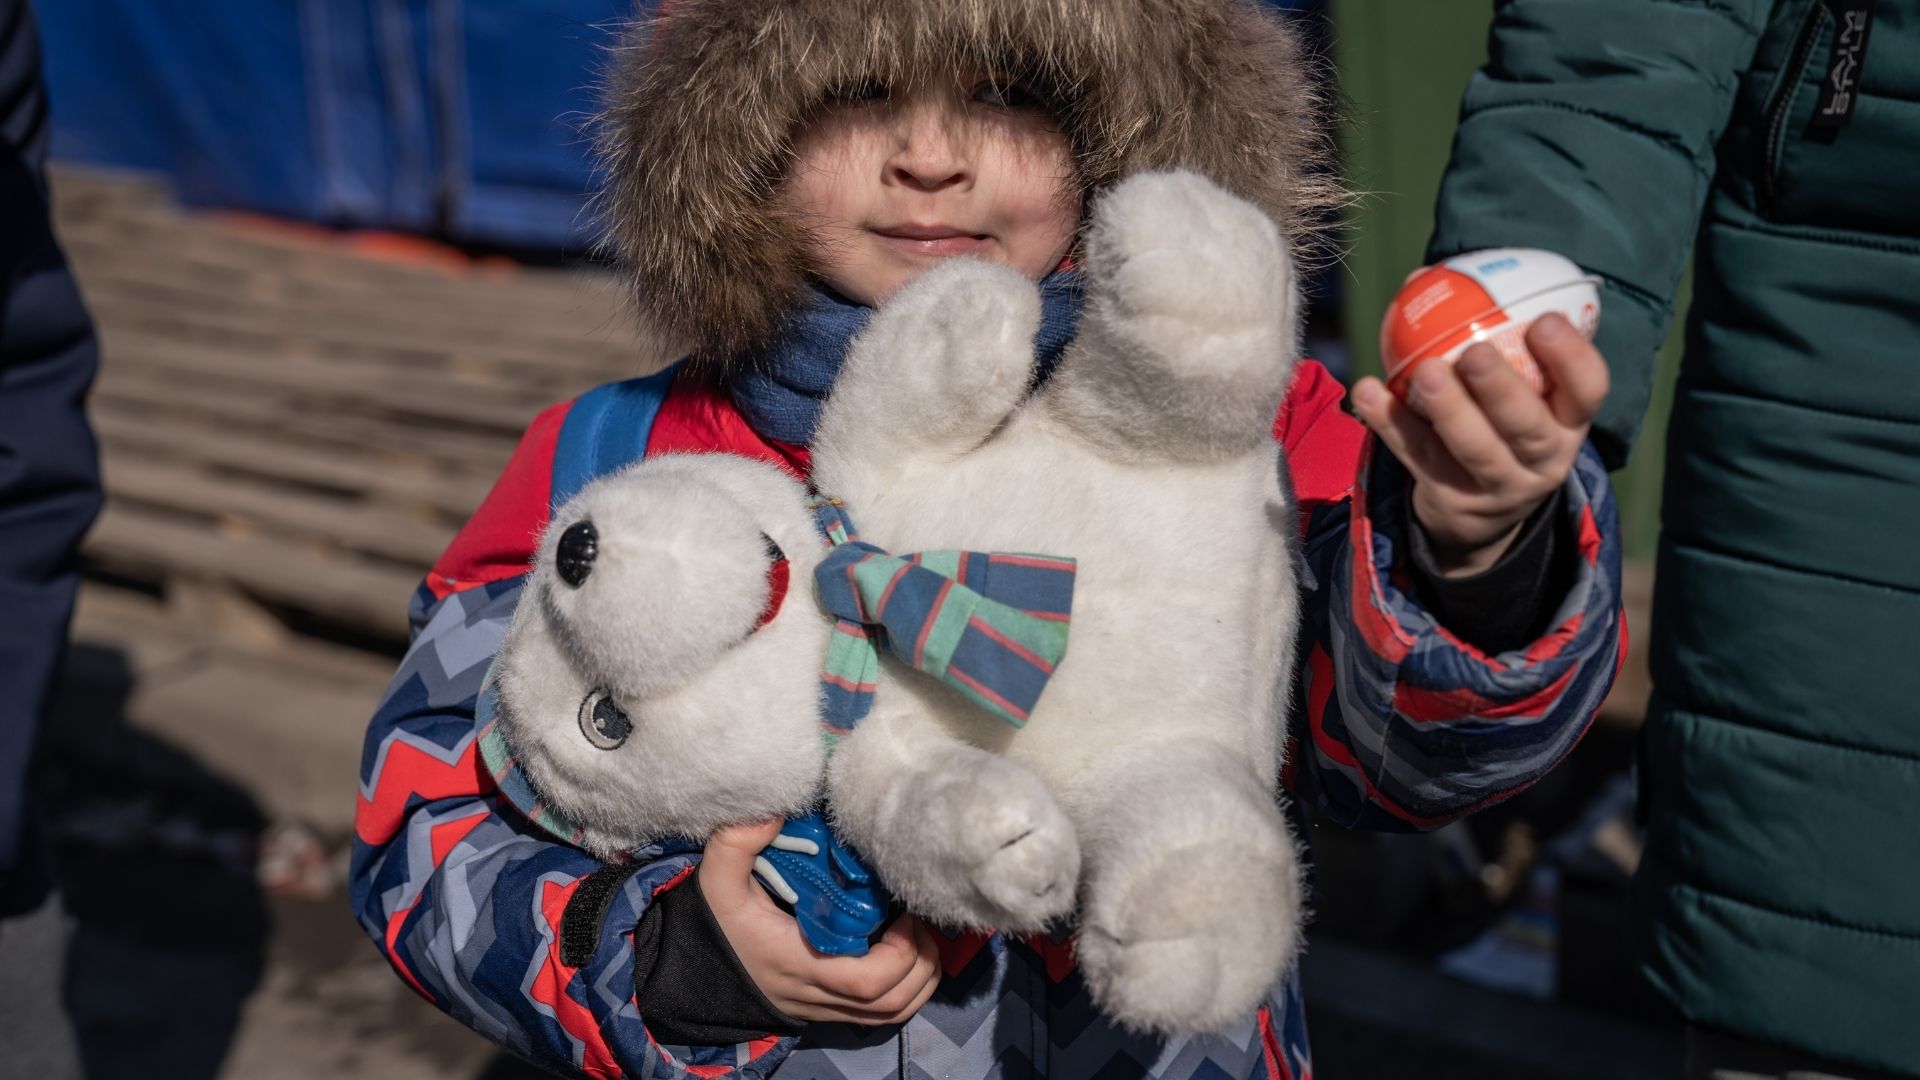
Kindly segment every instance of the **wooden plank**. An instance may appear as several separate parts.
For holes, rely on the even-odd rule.
[[[162,290],[108,282],[93,284],[80,280],[104,327],[138,329],[193,342],[231,343],[244,348],[302,351],[312,355],[360,355],[425,366],[430,370],[448,369],[460,364],[485,367],[502,378],[537,386],[583,390],[604,381],[647,373],[658,368],[642,359],[598,350],[584,339],[573,347],[542,350],[510,347],[479,337],[456,341],[439,328],[420,324],[382,325],[373,318],[335,317],[238,303],[222,309],[154,293]]]
[[[72,636],[124,651],[131,659],[134,676],[163,676],[170,668],[191,667],[191,653],[210,648],[233,650],[238,643],[206,632],[166,599],[98,582],[83,582],[78,593],[72,625]],[[383,655],[328,641],[295,637],[244,649],[250,654],[269,659],[276,666],[295,668],[308,677],[348,681],[377,680],[383,683],[392,676],[393,662]]]
[[[102,474],[112,498],[131,504],[164,508],[184,517],[195,517],[244,530],[248,535],[281,536],[311,550],[344,550],[394,564],[416,576],[422,575],[452,539],[454,527],[394,508],[277,489],[235,478],[218,478],[187,465],[121,459],[107,462]]]
[[[80,217],[123,209],[132,210],[177,206],[166,182],[158,174],[57,161],[48,168],[55,192],[54,207],[57,218]]]
[[[494,432],[515,439],[539,411],[556,400],[550,393],[460,380],[338,359],[272,356],[220,346],[192,345],[115,329],[102,335],[103,354],[114,369],[135,363],[144,372],[179,376],[185,385],[214,385],[243,390],[298,392],[310,406],[409,423]]]
[[[468,293],[456,303],[445,298],[413,299],[386,292],[347,291],[289,278],[241,280],[190,273],[168,252],[93,254],[82,244],[69,245],[82,285],[98,305],[111,308],[125,301],[153,302],[209,319],[271,312],[290,332],[326,336],[350,327],[360,341],[368,334],[453,355],[473,355],[553,374],[582,373],[602,381],[656,368],[671,358],[630,330],[616,305],[579,303],[571,310],[541,317],[507,297]]]
[[[573,389],[567,385],[549,387],[488,379],[472,372],[424,370],[418,366],[393,365],[357,356],[321,356],[297,353],[269,353],[214,344],[189,343],[121,328],[103,337],[109,363],[135,363],[151,368],[260,385],[279,385],[307,391],[337,394],[352,400],[413,405],[424,401],[444,402],[447,416],[459,417],[461,408],[488,412],[513,411],[524,417],[561,399],[554,395]]]
[[[321,414],[310,411],[308,401],[296,392],[261,393],[213,385],[182,386],[177,378],[135,369],[104,370],[92,393],[96,401],[117,404],[153,416],[163,415],[217,425],[233,425],[248,431],[269,433],[326,451],[350,453],[371,459],[434,467],[445,465],[496,475],[510,455],[518,427],[485,432],[396,424],[388,420],[344,413]]]
[[[356,272],[319,275],[304,269],[298,259],[284,256],[270,263],[226,260],[196,247],[184,228],[153,230],[137,227],[107,230],[98,222],[62,235],[71,256],[88,276],[155,280],[220,291],[224,296],[279,303],[330,302],[380,305],[496,320],[511,316],[516,324],[565,339],[577,339],[583,328],[640,341],[632,324],[621,318],[596,327],[594,320],[625,313],[627,301],[624,281],[610,273],[519,269],[500,277],[410,271],[397,279],[368,274],[366,269],[388,265],[357,256],[349,265]],[[198,237],[221,230],[218,225],[183,223],[196,229]]]
[[[563,310],[579,303],[582,280],[594,286],[589,292],[619,293],[619,275],[597,265],[560,269],[464,262],[450,250],[447,264],[370,257],[357,249],[359,236],[301,225],[237,219],[228,215],[185,212],[173,205],[126,205],[76,196],[57,178],[56,223],[62,235],[84,241],[96,236],[122,240],[122,247],[148,247],[231,270],[292,273],[313,284],[372,287],[418,293],[422,299],[470,297],[486,289],[509,293],[529,312]]]
[[[429,508],[446,521],[460,522],[470,515],[490,488],[491,477],[471,472],[456,473],[372,463],[341,455],[318,454],[289,447],[285,440],[248,432],[185,426],[127,410],[121,405],[95,401],[90,414],[109,463],[124,457],[188,461],[202,465],[218,475],[231,475],[343,495],[364,494],[369,500]]]
[[[394,642],[406,640],[405,611],[419,576],[391,566],[324,557],[274,538],[206,527],[111,499],[81,548],[87,561],[133,579],[161,583],[176,575],[230,582],[258,599]]]

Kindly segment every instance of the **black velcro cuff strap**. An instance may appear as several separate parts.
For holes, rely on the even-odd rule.
[[[640,867],[636,864],[603,866],[581,881],[563,912],[561,931],[562,944],[561,959],[567,966],[577,968],[586,966],[598,948],[607,911],[613,898]]]

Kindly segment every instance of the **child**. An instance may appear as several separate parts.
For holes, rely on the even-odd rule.
[[[1309,170],[1320,140],[1310,86],[1285,28],[1242,0],[791,0],[675,0],[629,50],[608,118],[609,207],[646,316],[692,343],[694,359],[658,376],[602,388],[539,416],[495,489],[416,595],[416,641],[369,732],[356,829],[352,898],[365,928],[416,991],[522,1055],[598,1075],[995,1076],[1016,1072],[1297,1077],[1310,1072],[1297,979],[1289,975],[1256,1014],[1221,1034],[1165,1040],[1121,1030],[1092,1011],[1064,938],[950,937],[904,916],[863,959],[819,957],[750,879],[751,862],[778,826],[742,826],[714,836],[701,859],[673,853],[610,869],[538,832],[475,766],[474,702],[550,508],[588,480],[644,454],[698,450],[743,453],[806,473],[812,422],[850,338],[874,307],[937,260],[962,255],[1008,264],[1043,284],[1043,360],[1070,339],[1078,301],[1072,246],[1090,200],[1122,176],[1149,168],[1192,167],[1267,210],[1298,247],[1337,191]],[[1338,410],[1339,389],[1320,367],[1304,362],[1277,417],[1306,537],[1304,648],[1284,780],[1295,798],[1350,826],[1428,829],[1526,787],[1573,746],[1608,687],[1620,653],[1616,527],[1603,473],[1583,440],[1607,385],[1604,361],[1564,323],[1544,323],[1528,339],[1555,386],[1543,400],[1487,350],[1419,373],[1424,414],[1410,412],[1372,379],[1355,388],[1354,407],[1389,450],[1363,471],[1363,428]]]

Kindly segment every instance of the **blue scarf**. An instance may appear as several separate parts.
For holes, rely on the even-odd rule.
[[[837,376],[851,341],[872,316],[874,309],[815,288],[811,304],[788,319],[780,336],[757,354],[749,356],[726,378],[730,396],[754,429],[764,437],[794,445],[810,444],[821,408]],[[1085,285],[1079,271],[1063,270],[1050,274],[1040,282],[1043,310],[1035,344],[1038,361],[1036,383],[1046,380],[1076,331]]]

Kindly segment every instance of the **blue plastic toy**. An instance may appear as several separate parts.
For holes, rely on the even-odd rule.
[[[754,874],[776,900],[791,908],[808,944],[819,953],[834,956],[863,956],[890,915],[891,900],[868,869],[834,835],[823,815],[818,810],[787,820],[780,833],[755,861]]]

